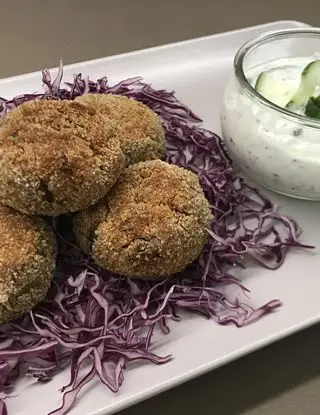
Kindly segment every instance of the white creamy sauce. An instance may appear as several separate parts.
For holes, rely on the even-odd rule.
[[[282,114],[276,110],[267,107],[244,91],[237,81],[233,79],[228,86],[225,94],[221,117],[223,136],[232,156],[247,174],[258,182],[277,192],[293,196],[309,199],[320,199],[320,121],[317,128],[308,126]],[[258,77],[262,72],[270,71],[276,82],[283,83],[291,83],[294,90],[298,88],[302,72],[306,65],[315,59],[314,57],[304,58],[286,58],[271,62],[264,66],[260,66],[252,69],[245,75],[253,87]],[[304,115],[304,106],[300,106],[294,110]],[[319,95],[319,89],[314,93]]]

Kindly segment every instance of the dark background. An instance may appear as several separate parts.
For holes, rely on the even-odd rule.
[[[61,56],[65,64],[76,62],[180,40],[211,34],[277,20],[300,20],[316,26],[319,21],[319,7],[316,0],[293,0],[289,1],[277,0],[114,0],[0,0],[0,77],[23,73],[57,65],[58,60]]]

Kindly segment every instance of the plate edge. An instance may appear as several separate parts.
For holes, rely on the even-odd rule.
[[[194,38],[192,38],[175,42],[167,43],[160,45],[131,51],[107,56],[84,61],[80,61],[65,65],[64,66],[65,69],[71,69],[80,65],[84,66],[88,64],[99,63],[107,59],[117,58],[117,59],[144,53],[152,52],[164,49],[174,48],[180,46],[199,42],[214,38],[218,38],[224,36],[246,31],[252,29],[267,28],[272,25],[279,24],[292,24],[293,26],[310,27],[310,25],[304,22],[296,20],[278,20],[246,27],[238,29],[234,29]],[[16,80],[20,80],[22,78],[37,75],[46,67],[41,69],[34,71],[16,75],[3,78],[0,78],[0,83],[4,81],[8,82],[12,82]],[[56,71],[59,67],[49,68],[49,71]]]

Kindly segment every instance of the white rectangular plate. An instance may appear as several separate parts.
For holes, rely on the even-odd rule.
[[[271,299],[278,298],[284,302],[280,311],[264,318],[256,323],[244,328],[222,327],[215,323],[192,315],[175,325],[170,335],[161,337],[154,350],[162,355],[173,354],[175,359],[166,365],[156,366],[151,364],[135,365],[127,370],[124,383],[119,393],[113,394],[98,382],[80,395],[81,400],[69,414],[86,415],[100,415],[110,414],[192,378],[319,321],[320,315],[319,294],[320,290],[319,259],[317,248],[313,253],[297,252],[291,253],[282,268],[275,272],[256,267],[246,270],[242,276],[245,284],[252,292],[251,296],[255,304],[261,305]],[[219,115],[220,105],[224,88],[231,74],[234,54],[242,43],[265,31],[306,26],[300,22],[283,21],[141,51],[72,65],[64,68],[65,79],[71,78],[72,74],[81,72],[95,79],[107,74],[112,84],[131,76],[141,75],[156,88],[174,89],[181,101],[187,104],[204,119],[204,126],[220,134]],[[58,390],[68,382],[69,371],[60,374],[47,384],[31,384],[21,380],[17,389],[17,397],[8,400],[9,415],[43,415],[60,406],[62,396]],[[303,202],[270,195],[281,206],[282,211],[296,218],[304,230],[303,239],[309,243],[320,246],[320,207],[318,203]],[[35,73],[0,80],[0,96],[9,97],[22,93],[39,91],[41,87],[41,73]]]

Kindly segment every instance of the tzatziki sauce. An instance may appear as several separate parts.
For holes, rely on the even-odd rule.
[[[260,101],[257,97],[260,94],[250,94],[234,76],[225,92],[221,115],[222,134],[231,156],[244,172],[248,176],[257,182],[279,193],[295,197],[316,200],[320,200],[320,120],[308,121],[307,116],[299,119],[294,114],[288,115],[283,113],[278,109]],[[299,87],[302,72],[309,63],[315,60],[315,56],[302,58],[287,58],[279,59],[251,69],[245,73],[247,79],[254,88],[258,78],[263,73],[268,72],[272,78],[273,87],[270,96],[276,96],[278,87],[282,98],[289,101],[291,96]],[[305,105],[295,106],[294,112],[304,116]],[[319,95],[319,88],[317,88],[314,95]],[[283,98],[286,93],[288,97]]]

